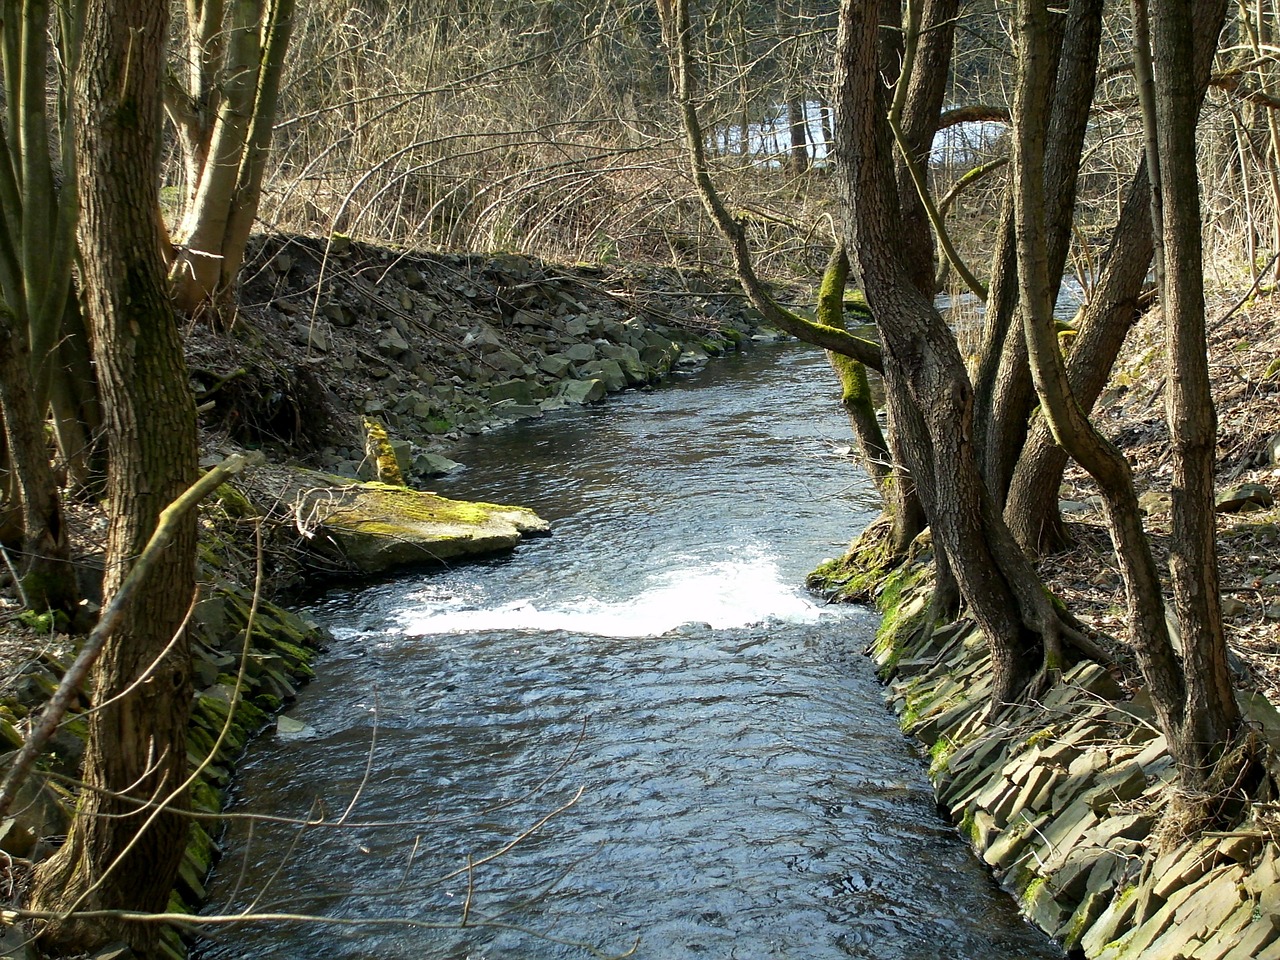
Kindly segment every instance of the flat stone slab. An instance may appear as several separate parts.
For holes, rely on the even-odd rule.
[[[335,545],[347,563],[359,573],[375,574],[406,565],[436,564],[462,557],[482,555],[509,550],[526,537],[549,534],[551,525],[526,507],[453,500],[430,493],[374,482],[352,484],[318,474],[323,483],[298,489],[294,502],[299,526],[314,543]]]

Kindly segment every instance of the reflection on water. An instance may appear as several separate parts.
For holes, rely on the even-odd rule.
[[[645,958],[838,958],[985,960],[1060,956],[1018,914],[936,813],[919,758],[898,732],[861,653],[875,627],[869,613],[820,606],[798,588],[805,570],[841,548],[874,506],[869,493],[840,454],[847,432],[822,355],[789,348],[723,364],[687,383],[494,434],[458,450],[468,469],[438,487],[443,494],[531,505],[555,523],[555,534],[491,562],[420,574],[359,591],[333,592],[311,612],[334,630],[335,643],[291,715],[313,728],[309,739],[263,738],[250,752],[240,786],[244,810],[290,817],[322,816],[342,826],[232,825],[210,909],[304,912],[366,922],[352,925],[265,924],[219,931],[205,957],[390,958],[550,958],[591,956],[580,944]]]

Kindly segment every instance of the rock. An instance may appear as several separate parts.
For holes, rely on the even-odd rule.
[[[523,404],[512,401],[504,401],[493,406],[493,413],[505,420],[516,420],[536,418],[543,416],[543,409],[538,405],[531,403]]]
[[[604,398],[607,393],[606,385],[600,379],[585,379],[583,380],[567,380],[562,383],[555,399],[571,404],[585,404],[594,403]]]
[[[640,353],[641,361],[648,367],[666,373],[680,353],[678,345],[672,344],[667,344],[662,346],[645,346]]]
[[[36,775],[22,782],[10,807],[11,815],[0,821],[0,850],[13,856],[26,858],[31,856],[41,838],[64,835],[70,822],[68,810],[57,794]]]
[[[531,384],[527,381],[518,379],[513,379],[496,384],[490,387],[488,393],[489,401],[494,404],[510,401],[523,405],[531,405],[534,401]]]
[[[463,339],[463,347],[475,347],[486,353],[495,352],[504,348],[504,342],[495,330],[488,325],[483,323],[467,332]]]
[[[1261,484],[1253,483],[1244,483],[1219,494],[1216,500],[1216,508],[1218,512],[1238,512],[1251,509],[1261,509],[1270,508],[1275,501],[1269,488]]]
[[[543,358],[538,364],[538,369],[555,379],[561,379],[571,374],[573,367],[573,362],[566,356],[562,354],[552,354]]]
[[[1280,465],[1280,432],[1268,438],[1263,445],[1260,455],[1261,463],[1265,465]]]
[[[433,494],[379,483],[348,484],[339,478],[297,470],[300,481],[311,484],[298,491],[295,498],[298,523],[311,530],[310,542],[319,550],[335,551],[358,573],[371,574],[410,564],[433,564],[463,556],[485,554],[511,549],[525,536],[549,533],[549,524],[527,508],[450,500]]]
[[[332,302],[323,306],[321,312],[328,320],[336,326],[345,327],[353,327],[357,321],[356,315],[340,303]]]
[[[314,727],[289,717],[281,715],[276,720],[276,735],[285,740],[310,739],[314,738],[319,735]]]
[[[1170,512],[1172,505],[1172,499],[1169,494],[1158,491],[1147,490],[1138,497],[1138,508],[1146,515],[1158,515]]]
[[[376,345],[379,353],[391,359],[399,358],[410,350],[410,346],[398,331],[393,328],[383,332]]]
[[[693,345],[681,352],[674,365],[683,369],[688,369],[699,368],[705,365],[709,359],[709,355],[699,346]]]
[[[611,393],[618,392],[626,388],[628,384],[628,379],[618,361],[605,359],[585,363],[580,367],[579,371],[582,376],[589,379],[593,378],[603,382],[607,391]]]
[[[317,352],[326,353],[330,350],[330,341],[323,325],[315,323],[309,323],[298,322],[291,328],[292,335],[295,342]]]
[[[563,351],[563,355],[571,361],[575,363],[585,363],[595,360],[597,356],[597,349],[595,345],[590,343],[577,343],[568,347]]]
[[[486,355],[485,362],[502,373],[511,374],[522,371],[525,366],[525,361],[511,350],[500,349]]]
[[[417,476],[424,477],[443,476],[460,468],[461,464],[441,455],[428,452],[424,452],[414,455],[410,471]]]
[[[656,378],[653,373],[653,368],[649,365],[644,363],[638,355],[634,357],[626,356],[618,362],[629,385],[634,386],[642,386],[646,385]]]
[[[1221,598],[1221,608],[1222,616],[1227,617],[1233,617],[1243,615],[1249,611],[1249,605],[1235,597],[1227,595]]]
[[[1059,504],[1060,511],[1064,516],[1073,515],[1081,515],[1090,514],[1094,512],[1092,505],[1087,502],[1063,500]]]

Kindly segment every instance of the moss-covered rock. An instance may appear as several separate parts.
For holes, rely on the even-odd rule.
[[[316,535],[310,540],[314,546],[334,548],[355,572],[372,575],[403,565],[438,563],[463,556],[487,554],[510,549],[526,536],[549,533],[550,525],[528,508],[451,500],[438,495],[380,483],[342,484],[328,483],[301,491],[298,501],[299,516],[312,518]]]

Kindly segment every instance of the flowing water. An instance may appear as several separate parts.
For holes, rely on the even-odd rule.
[[[308,726],[297,740],[269,734],[252,746],[240,773],[237,810],[297,819],[322,813],[334,827],[233,823],[211,890],[211,913],[250,909],[360,919],[355,925],[271,923],[221,929],[202,955],[207,958],[568,958],[634,950],[636,958],[876,958],[880,960],[1047,958],[1061,953],[1027,925],[936,811],[916,748],[901,736],[862,653],[876,624],[867,611],[823,606],[800,587],[805,572],[839,549],[873,515],[873,497],[847,456],[848,431],[822,354],[790,345],[758,348],[657,390],[502,430],[464,445],[455,455],[468,466],[437,487],[445,495],[530,505],[554,523],[554,536],[529,542],[504,559],[403,576],[379,586],[331,592],[310,611],[336,638],[289,716]]]

